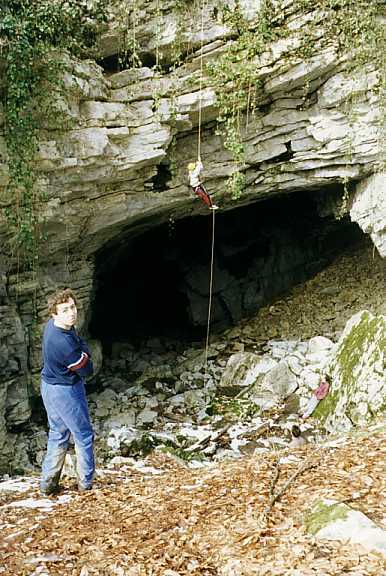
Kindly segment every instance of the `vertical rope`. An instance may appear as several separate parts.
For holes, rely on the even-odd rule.
[[[198,160],[200,160],[201,154],[201,134],[202,112],[202,98],[203,76],[203,49],[204,27],[204,2],[201,2],[201,31],[200,54],[200,70],[199,93],[199,106],[198,125],[198,129],[197,152]]]
[[[209,293],[208,313],[207,324],[206,340],[205,353],[205,371],[207,368],[208,353],[209,345],[210,331],[211,315],[212,303],[213,281],[214,257],[214,251],[215,229],[215,215],[216,211],[212,209],[212,231],[211,254],[210,276]]]
[[[197,156],[199,161],[201,158],[201,137],[202,127],[201,129],[202,121],[202,99],[203,77],[203,52],[204,30],[204,0],[201,1],[201,31],[200,54],[200,69],[199,92],[198,128],[197,139]],[[214,254],[215,226],[215,210],[212,210],[212,229],[211,252],[210,275],[208,312],[206,336],[205,355],[205,371],[207,371],[208,354],[210,333],[211,316],[212,302],[213,282]]]

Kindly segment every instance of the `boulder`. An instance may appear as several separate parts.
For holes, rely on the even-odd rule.
[[[263,391],[270,391],[273,396],[277,396],[279,400],[283,400],[295,391],[298,387],[297,379],[291,370],[286,360],[282,360],[264,376],[261,385],[259,389]]]
[[[343,503],[328,500],[317,502],[311,511],[305,518],[305,524],[308,532],[320,539],[336,540],[353,544],[359,544],[368,550],[375,551],[386,557],[386,531],[380,528],[365,515],[361,512],[353,509]]]
[[[334,347],[334,343],[329,339],[323,336],[315,336],[309,340],[307,352],[308,355],[312,355],[329,350]]]
[[[240,352],[230,356],[218,387],[223,390],[230,389],[235,389],[239,391],[256,383],[259,378],[276,366],[275,360],[264,358],[253,353],[247,352]]]
[[[268,357],[262,357],[252,353],[241,352],[231,356],[226,367],[219,385],[220,389],[227,392],[240,393],[244,390],[250,389],[250,394],[251,402],[253,402],[263,409],[266,409],[280,403],[298,388],[297,378],[290,368],[286,360],[282,360],[278,362]]]
[[[386,341],[386,316],[381,315],[375,316],[368,311],[361,311],[349,320],[338,343],[335,354],[332,358],[329,371],[332,379],[332,384],[329,395],[322,401],[314,412],[314,416],[319,417],[328,431],[345,430],[349,429],[354,425],[363,425],[376,415],[384,412],[386,405],[386,370],[385,363]]]

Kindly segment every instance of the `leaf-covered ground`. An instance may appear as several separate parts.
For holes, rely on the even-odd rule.
[[[305,514],[317,499],[326,498],[342,501],[363,512],[381,527],[386,529],[386,428],[381,425],[319,447],[309,444],[304,447],[225,462],[211,467],[192,470],[175,460],[160,454],[153,454],[148,461],[149,468],[140,472],[129,466],[114,470],[98,478],[92,491],[80,495],[71,483],[65,484],[61,496],[48,499],[57,504],[50,511],[15,507],[15,501],[41,498],[36,487],[23,494],[2,495],[0,507],[0,574],[19,575],[85,576],[90,575],[146,576],[211,575],[236,576],[330,576],[380,576],[386,574],[386,558],[345,542],[319,541],[305,533],[303,522]],[[58,504],[64,495],[70,496],[70,501]],[[283,492],[282,496],[270,506],[275,495]]]

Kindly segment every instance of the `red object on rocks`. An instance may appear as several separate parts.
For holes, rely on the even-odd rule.
[[[319,386],[314,393],[314,394],[318,400],[321,400],[325,398],[328,393],[329,389],[329,383],[326,381],[322,381],[322,382]]]

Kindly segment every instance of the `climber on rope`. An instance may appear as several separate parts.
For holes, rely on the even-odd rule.
[[[192,162],[188,164],[188,167],[190,184],[195,194],[212,210],[217,210],[218,206],[214,204],[211,199],[211,195],[207,192],[203,185],[201,184],[199,176],[202,169],[203,169],[203,165],[200,158],[199,158],[197,162]]]

